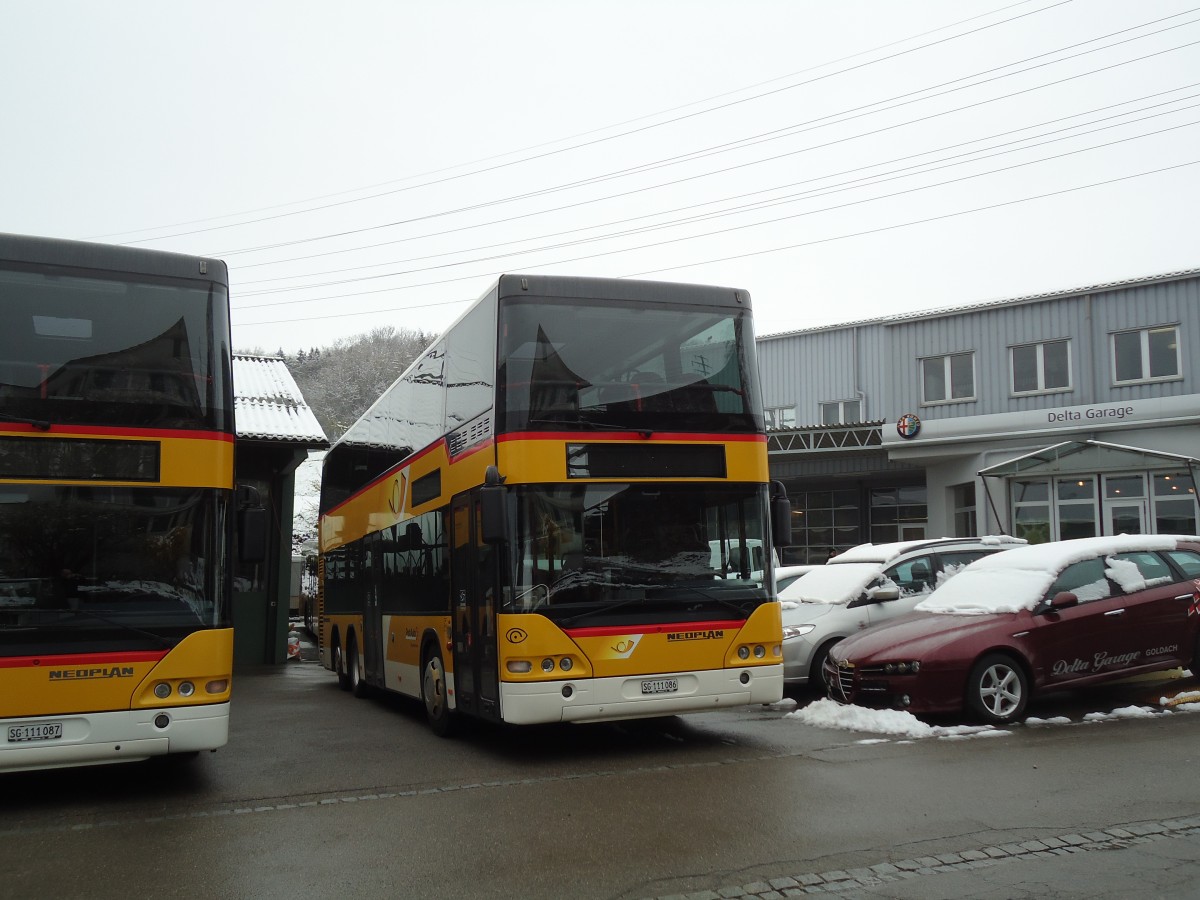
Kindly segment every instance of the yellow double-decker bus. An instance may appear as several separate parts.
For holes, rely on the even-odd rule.
[[[332,447],[323,464],[320,524],[319,646],[322,663],[359,696],[378,688],[421,699],[433,730],[446,735],[461,715],[508,723],[587,722],[665,715],[779,700],[782,694],[781,616],[773,588],[773,542],[786,542],[790,513],[781,486],[770,484],[749,296],[729,288],[625,280],[505,275],[423,354]]]
[[[135,760],[218,748],[227,742],[232,659],[230,550],[236,518],[233,486],[234,432],[227,269],[217,260],[99,244],[0,234],[0,772]],[[248,527],[247,543],[262,542],[260,521]]]

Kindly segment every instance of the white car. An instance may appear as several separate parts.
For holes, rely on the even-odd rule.
[[[938,585],[978,558],[1028,543],[1022,539],[1001,535],[976,538],[944,538],[882,544],[864,544],[850,549],[803,575],[779,593],[784,630],[784,684],[811,684],[824,690],[823,664],[834,644],[867,628],[909,612]]]

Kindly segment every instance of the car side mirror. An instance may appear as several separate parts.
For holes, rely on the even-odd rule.
[[[1063,609],[1078,605],[1079,599],[1077,595],[1073,592],[1067,591],[1057,593],[1050,601],[1048,605],[1050,609],[1055,610]]]
[[[899,587],[893,585],[885,585],[876,588],[868,592],[869,599],[875,602],[880,602],[893,601],[898,599],[900,595]]]

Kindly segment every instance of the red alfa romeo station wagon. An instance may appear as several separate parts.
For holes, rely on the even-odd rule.
[[[834,646],[825,665],[828,695],[838,702],[930,714],[965,711],[984,723],[1001,724],[1021,718],[1033,691],[1076,686],[1181,666],[1200,672],[1200,537],[1167,535],[1119,535],[1017,547],[973,562],[916,606],[913,613],[848,638]]]

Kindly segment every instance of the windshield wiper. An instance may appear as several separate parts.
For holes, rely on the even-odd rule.
[[[643,427],[614,424],[603,422],[598,422],[580,417],[576,418],[540,418],[527,420],[529,425],[544,425],[577,426],[597,430],[633,431],[648,435],[651,431]]]
[[[39,430],[44,431],[50,430],[52,423],[47,420],[37,419],[28,417],[16,416],[0,413],[0,421],[13,423],[28,424]]]
[[[115,628],[128,631],[154,640],[165,649],[172,649],[176,644],[159,634],[102,615],[94,611],[80,608],[29,610],[27,612],[56,614],[60,616],[65,613],[74,616],[87,617],[102,622]]]

